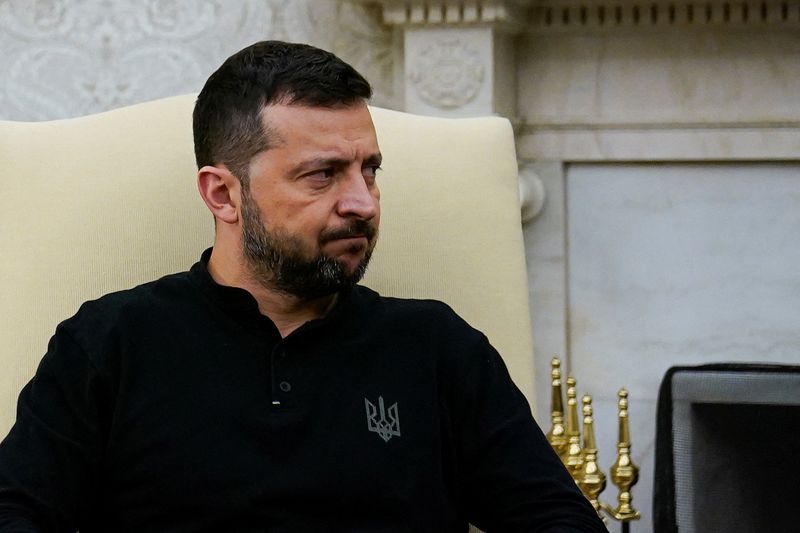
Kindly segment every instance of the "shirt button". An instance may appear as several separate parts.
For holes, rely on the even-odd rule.
[[[280,390],[284,392],[290,392],[291,390],[291,385],[290,383],[286,381],[282,381],[279,385]]]

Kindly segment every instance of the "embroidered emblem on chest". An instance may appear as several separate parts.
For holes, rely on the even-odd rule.
[[[386,410],[384,406],[384,400],[382,396],[379,396],[377,406],[365,398],[365,402],[368,430],[377,434],[387,443],[393,436],[400,437],[401,435],[397,401]]]

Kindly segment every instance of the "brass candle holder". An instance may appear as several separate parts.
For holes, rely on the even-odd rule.
[[[592,401],[591,395],[584,395],[582,400],[583,406],[583,465],[576,480],[583,493],[587,497],[597,513],[606,521],[601,512],[601,506],[599,502],[599,494],[606,488],[606,476],[601,470],[597,461],[597,446],[594,431]]]
[[[566,427],[567,447],[567,451],[564,457],[564,462],[571,475],[577,480],[580,474],[583,463],[583,452],[580,441],[580,431],[577,407],[576,380],[571,377],[567,377],[567,423]]]
[[[564,415],[561,380],[560,361],[555,357],[551,362],[551,378],[552,382],[551,405],[551,428],[547,434],[547,438],[551,445],[562,460],[566,455],[568,447],[568,443],[564,421]]]
[[[618,450],[617,457],[610,471],[613,484],[619,488],[618,501],[618,506],[610,512],[615,520],[623,522],[639,519],[641,514],[631,506],[632,496],[630,490],[638,481],[639,468],[633,463],[630,453],[631,446],[628,413],[628,391],[623,388],[618,393],[618,417],[619,425]]]
[[[583,429],[583,440],[581,446],[581,434],[579,426],[576,380],[571,376],[567,378],[567,395],[566,425],[564,423],[563,400],[561,394],[561,363],[557,357],[551,361],[551,384],[552,396],[551,419],[552,426],[547,435],[548,441],[561,458],[583,493],[606,524],[608,517],[622,524],[622,533],[628,533],[631,521],[640,519],[640,513],[633,508],[631,488],[638,482],[639,468],[634,464],[630,453],[631,445],[628,409],[628,392],[624,388],[618,391],[618,438],[616,458],[610,470],[611,481],[618,489],[617,506],[613,507],[598,498],[606,486],[607,479],[598,462],[598,452],[594,429],[594,420],[591,395],[584,395],[582,399]]]

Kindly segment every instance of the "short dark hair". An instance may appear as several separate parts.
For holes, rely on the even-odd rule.
[[[272,141],[269,130],[262,121],[262,111],[267,105],[279,103],[332,108],[368,100],[372,93],[371,85],[355,69],[331,53],[309,45],[276,41],[261,41],[249,46],[229,57],[209,78],[198,96],[193,115],[194,148],[198,168],[208,165],[224,164],[244,185],[248,187],[248,165],[253,156],[270,147]]]

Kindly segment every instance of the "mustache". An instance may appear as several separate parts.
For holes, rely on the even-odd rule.
[[[337,228],[323,231],[320,236],[320,243],[324,244],[333,240],[362,236],[366,237],[371,242],[377,234],[377,228],[367,220],[357,219],[350,221],[347,225]]]

